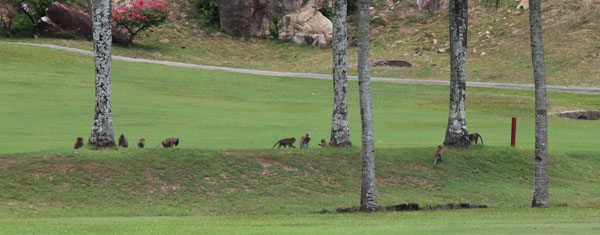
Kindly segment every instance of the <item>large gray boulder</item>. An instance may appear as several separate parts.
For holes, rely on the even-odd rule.
[[[563,117],[574,119],[585,120],[596,120],[600,119],[600,111],[596,110],[576,110],[574,111],[565,111],[560,113],[560,116]]]
[[[448,9],[449,5],[449,0],[417,0],[417,4],[420,11],[426,13],[435,13],[444,10]]]
[[[328,46],[332,42],[333,36],[333,26],[331,21],[322,15],[322,13],[317,10],[311,5],[309,0],[307,5],[306,5],[297,11],[283,16],[279,24],[279,39],[286,40],[291,39],[294,43],[307,45],[319,48]]]
[[[279,20],[279,30],[281,39],[289,39],[306,44],[311,40],[311,45],[320,46],[322,43],[327,41],[327,33],[332,34],[332,29],[331,22],[321,14],[318,10],[327,7],[329,0],[218,0],[221,27],[227,32],[232,35],[239,36],[247,36],[258,37],[270,35],[269,26],[273,24],[273,16],[275,15]],[[329,31],[325,33],[314,33],[322,30]]]
[[[92,26],[91,9],[82,8],[76,8],[67,4],[57,2],[53,2],[46,10],[46,18],[44,18],[38,22],[38,28],[40,35],[48,37],[63,37],[69,34],[89,41],[93,40],[92,35],[93,31]],[[112,33],[113,37],[113,41],[121,40],[126,40],[127,36],[113,25]],[[91,8],[91,2],[87,1],[88,5]]]

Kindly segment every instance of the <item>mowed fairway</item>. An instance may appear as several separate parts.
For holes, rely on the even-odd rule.
[[[550,234],[596,234],[600,232],[600,209],[577,209],[559,208],[557,209],[510,209],[458,211],[434,212],[378,213],[373,214],[299,215],[249,216],[153,217],[77,218],[39,219],[16,219],[0,220],[0,226],[4,233],[53,234]]]
[[[436,168],[431,167],[435,147],[443,142],[448,115],[448,86],[404,85],[378,82],[373,84],[378,200],[381,205],[415,202],[423,205],[466,202],[490,205],[491,209],[362,214],[313,214],[318,210],[357,206],[360,199],[360,120],[356,82],[349,82],[350,131],[355,147],[349,149],[315,148],[319,139],[329,139],[332,102],[332,80],[285,78],[207,71],[137,63],[113,61],[112,106],[115,134],[125,133],[131,145],[139,138],[146,138],[151,148],[166,137],[180,137],[180,149],[120,149],[116,151],[71,150],[76,137],[89,138],[94,112],[94,78],[93,57],[49,49],[0,43],[0,233],[80,234],[85,233],[177,234],[238,233],[265,234],[367,234],[430,233],[437,234],[492,233],[539,234],[554,233],[600,233],[600,122],[570,120],[557,117],[559,111],[579,109],[600,109],[600,96],[549,92],[549,164],[551,209],[529,209],[533,184],[534,104],[533,91],[475,88],[467,89],[467,123],[470,131],[481,133],[486,143],[467,150],[447,150],[444,163]],[[277,139],[294,136],[298,138],[308,131],[314,137],[309,150],[270,150]],[[517,148],[510,148],[510,120],[518,116]]]
[[[269,77],[178,68],[155,65],[114,61],[112,83],[112,109],[116,135],[123,132],[132,143],[139,138],[146,138],[150,146],[156,146],[164,137],[180,137],[182,148],[221,149],[266,149],[271,147],[277,139],[294,136],[298,138],[308,131],[315,140],[329,139],[332,101],[332,82],[325,80]],[[94,113],[94,80],[93,57],[49,49],[14,45],[0,44],[0,68],[2,85],[0,89],[0,153],[14,153],[70,150],[77,136],[89,137]],[[377,82],[373,84],[373,97],[376,147],[433,147],[443,142],[448,114],[448,88],[444,86],[404,85]],[[533,108],[534,104],[533,91],[523,91],[479,88],[467,88],[467,123],[470,131],[482,134],[487,145],[508,146],[510,138],[510,118],[518,117],[517,148],[533,150]],[[600,151],[600,126],[598,122],[567,120],[556,117],[559,111],[574,109],[600,109],[600,100],[597,95],[570,94],[549,92],[549,152]],[[360,144],[360,120],[356,82],[350,82],[348,96],[351,137],[356,146]]]

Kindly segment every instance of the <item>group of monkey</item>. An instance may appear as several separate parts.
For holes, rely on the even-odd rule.
[[[174,146],[178,146],[179,142],[179,138],[175,137],[177,138],[168,138],[162,141],[157,147],[161,145],[165,148],[170,148]],[[119,147],[128,148],[129,145],[127,140],[124,134],[120,134],[118,141],[118,145]],[[74,146],[74,149],[78,149],[84,146],[83,138],[82,137],[78,137]],[[139,148],[143,148],[146,146],[146,142],[145,138],[142,138],[138,140],[137,145]]]
[[[296,137],[291,137],[278,140],[272,148],[278,146],[278,149],[282,147],[297,148],[293,145],[296,141]],[[178,146],[179,142],[179,138],[168,138],[162,141],[157,147],[161,145],[165,148],[170,148],[174,146]],[[308,149],[311,138],[310,133],[307,133],[301,137],[300,142],[300,149]],[[439,145],[436,151],[434,159],[434,167],[440,162],[442,162],[443,146]],[[484,144],[483,139],[481,135],[477,133],[473,133],[468,135],[469,140],[473,145],[473,141],[476,145],[478,143],[478,139],[480,139],[482,144]],[[120,134],[118,141],[118,146],[126,148],[128,147],[128,142],[124,134]],[[84,146],[83,137],[78,137],[74,146],[74,149],[78,149]],[[146,146],[146,142],[145,138],[138,139],[137,145],[139,148],[143,148]],[[319,146],[324,147],[328,145],[325,139],[321,139]]]
[[[273,148],[278,145],[278,148],[284,147],[296,148],[296,147],[292,145],[296,142],[296,138],[294,137],[289,137],[291,138],[286,138],[278,140],[272,148]],[[311,139],[310,133],[306,133],[305,135],[301,137],[300,142],[300,148],[302,149],[306,149],[309,147],[309,143]],[[323,147],[327,146],[327,142],[323,138],[320,143],[319,146]]]
[[[443,146],[441,145],[439,145],[436,151],[434,159],[434,167],[440,162],[442,162]],[[473,133],[468,135],[468,138],[472,145],[474,141],[475,145],[476,144],[478,143],[478,139],[480,139],[482,144],[484,144],[483,139],[481,135],[477,133]]]

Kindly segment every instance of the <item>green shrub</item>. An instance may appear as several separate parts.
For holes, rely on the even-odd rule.
[[[198,18],[206,24],[219,27],[220,25],[220,19],[218,5],[217,0],[195,0],[194,4],[196,10],[195,14],[196,14]]]
[[[273,38],[278,39],[279,37],[278,19],[278,17],[277,15],[273,15],[272,18],[272,23],[269,27],[268,29],[270,33]]]

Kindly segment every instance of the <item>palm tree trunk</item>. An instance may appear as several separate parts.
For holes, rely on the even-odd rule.
[[[449,114],[447,129],[445,137],[444,145],[462,148],[466,148],[470,146],[470,142],[468,138],[468,132],[466,122],[466,113],[465,109],[466,103],[466,68],[468,17],[468,0],[450,0],[450,54],[451,70],[450,91]]]
[[[358,5],[358,69],[359,85],[360,105],[362,125],[362,172],[361,195],[361,211],[373,211],[377,209],[376,183],[375,172],[375,159],[374,146],[373,123],[372,101],[371,97],[370,74],[370,62],[369,58],[370,48],[370,14],[369,10],[370,4],[370,0],[359,0]]]
[[[530,12],[530,27],[531,39],[532,57],[535,86],[535,104],[536,108],[535,117],[535,146],[534,169],[534,190],[532,203],[532,207],[550,207],[548,184],[548,180],[547,159],[548,155],[547,116],[546,85],[544,54],[542,35],[541,10],[540,0],[529,0]]]
[[[333,40],[332,44],[333,62],[333,78],[334,100],[332,118],[332,122],[330,142],[330,146],[341,147],[352,147],[350,136],[348,118],[347,95],[347,40],[346,11],[347,5],[346,0],[333,0]]]
[[[111,80],[111,46],[112,42],[111,23],[111,0],[92,0],[93,36],[94,40],[95,68],[95,112],[93,126],[89,142],[93,146],[97,148],[114,148],[115,142],[110,100],[111,90],[110,86]]]

